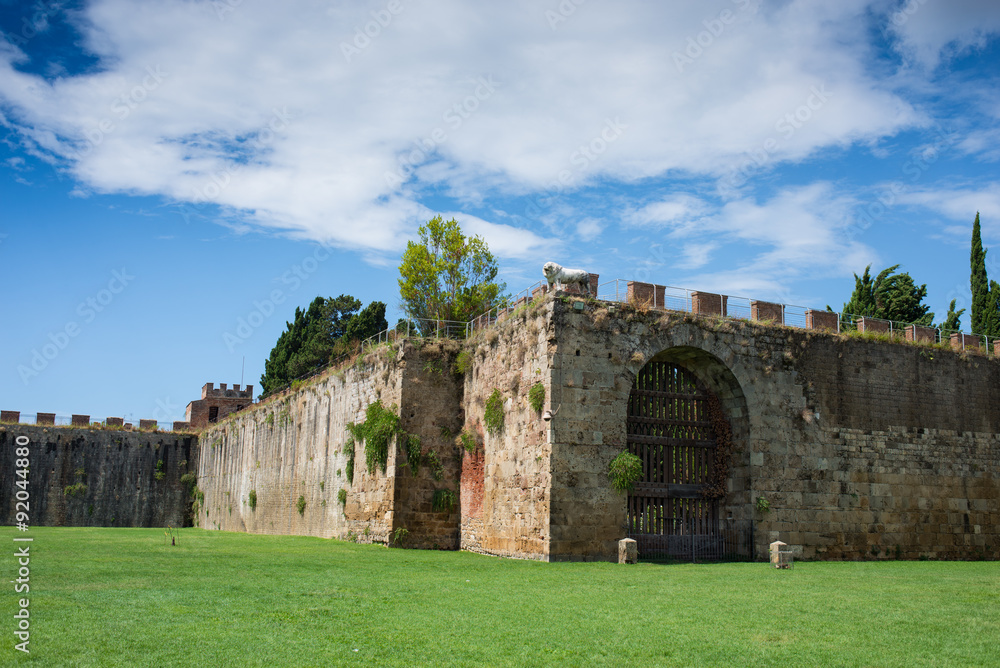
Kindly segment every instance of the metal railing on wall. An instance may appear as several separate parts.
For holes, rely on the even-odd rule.
[[[445,339],[466,339],[531,303],[536,297],[547,292],[547,281],[538,281],[469,321],[460,321],[408,318],[356,344],[350,352],[316,366],[281,386],[266,393],[263,398],[271,398],[348,361],[384,345],[406,338]],[[962,350],[976,349],[993,354],[995,342],[1000,338],[964,333],[959,331],[904,322],[884,320],[846,313],[837,313],[836,332],[864,331],[900,338],[907,336],[907,330],[912,327],[921,328],[911,332],[915,338],[933,343],[949,344]],[[596,300],[611,303],[638,302],[637,291],[642,290],[641,306],[649,308],[694,313],[694,291],[685,288],[640,283],[623,279],[613,279],[596,285]],[[725,295],[725,318],[750,320],[753,315],[753,298]],[[780,307],[781,325],[807,329],[807,312],[816,310],[800,306],[761,302]],[[70,426],[73,421],[71,416],[56,416],[55,425]],[[157,421],[158,431],[172,431],[173,421]],[[35,424],[36,415],[26,414],[19,421],[23,424]],[[106,419],[98,424],[107,428]],[[137,421],[132,428],[140,429]],[[251,408],[256,404],[250,404],[244,410]],[[110,428],[122,428],[112,424]]]
[[[833,312],[837,315],[837,333],[864,331],[873,334],[885,334],[891,337],[906,338],[908,328],[914,327],[928,329],[933,343],[950,344],[962,350],[972,350],[977,348],[982,352],[994,353],[994,343],[1000,338],[977,334],[965,334],[960,330],[943,328],[917,323],[881,319],[848,313]],[[649,288],[648,293],[642,301],[643,306],[650,308],[694,313],[692,296],[696,291],[678,287],[643,284]],[[624,279],[612,279],[599,285],[597,299],[601,301],[624,303],[635,300],[635,282]],[[723,317],[748,320],[752,319],[753,298],[725,295],[727,309]],[[796,305],[773,304],[781,307],[782,319],[779,325],[807,329],[807,311],[818,310]],[[952,335],[959,335],[953,343]],[[634,287],[630,291],[629,283]]]

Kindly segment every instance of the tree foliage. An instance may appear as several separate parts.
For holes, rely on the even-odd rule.
[[[262,392],[265,396],[288,385],[293,380],[308,374],[327,364],[333,359],[348,352],[354,342],[367,338],[387,328],[384,303],[375,301],[358,314],[362,303],[350,295],[341,295],[335,298],[316,297],[305,310],[297,306],[293,322],[286,322],[286,330],[280,335],[265,364],[265,371],[261,378]]]
[[[980,216],[977,211],[973,226],[970,257],[971,272],[970,281],[972,300],[970,313],[971,329],[973,333],[987,335],[991,337],[1000,336],[1000,285],[995,281],[989,281],[985,262],[988,251],[982,247]]]
[[[950,303],[947,314],[944,320],[937,325],[938,328],[945,331],[955,332],[960,331],[961,327],[960,322],[961,315],[965,312],[964,308],[957,311],[954,310],[956,305],[956,301],[954,298]]]
[[[445,221],[439,215],[418,229],[419,242],[409,241],[402,257],[399,283],[402,308],[412,318],[436,320],[468,321],[499,304],[506,285],[496,281],[498,266],[485,241],[479,236],[466,237],[456,220]]]
[[[980,217],[977,211],[973,226],[970,257],[971,272],[970,281],[972,300],[970,313],[971,327],[972,332],[986,334],[991,314],[990,286],[985,263],[986,250],[982,247]]]
[[[871,266],[867,266],[861,278],[855,273],[856,285],[849,302],[844,304],[842,317],[849,314],[928,326],[932,324],[934,315],[923,301],[927,294],[926,284],[917,287],[909,273],[894,273],[901,266],[897,264],[883,270],[873,278],[870,273]]]

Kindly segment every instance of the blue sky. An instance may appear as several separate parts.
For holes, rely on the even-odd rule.
[[[0,266],[5,304],[0,340],[0,409],[178,420],[204,382],[241,382],[257,385],[267,354],[295,309],[322,295],[386,301],[391,321],[398,317],[397,267],[402,250],[419,225],[440,212],[487,239],[513,292],[536,282],[547,259],[600,274],[820,308],[848,300],[855,272],[899,263],[929,290],[928,302],[941,320],[951,298],[968,305],[970,223],[980,211],[991,278],[1000,278],[1000,5],[991,0],[646,2],[587,0],[492,3],[416,0],[362,2],[218,0],[0,2]]]

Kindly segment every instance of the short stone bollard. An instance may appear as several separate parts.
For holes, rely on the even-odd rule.
[[[769,546],[769,553],[771,565],[776,568],[780,568],[780,554],[781,548],[786,547],[786,543],[779,541],[774,541]]]
[[[787,544],[781,541],[774,541],[769,546],[769,550],[770,562],[773,567],[779,569],[788,569],[792,568],[792,550],[786,550]]]
[[[619,541],[619,563],[624,564],[633,564],[637,563],[637,542],[633,539],[627,538]]]

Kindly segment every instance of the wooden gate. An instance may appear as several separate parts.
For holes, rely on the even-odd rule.
[[[691,373],[675,364],[654,361],[646,365],[638,374],[629,397],[627,420],[627,449],[642,460],[642,475],[627,499],[628,536],[637,541],[639,557],[645,559],[719,559],[735,551],[730,542],[745,543],[742,532],[720,521],[718,500],[706,498],[703,493],[712,480],[716,444],[715,433],[708,412],[709,393]]]

